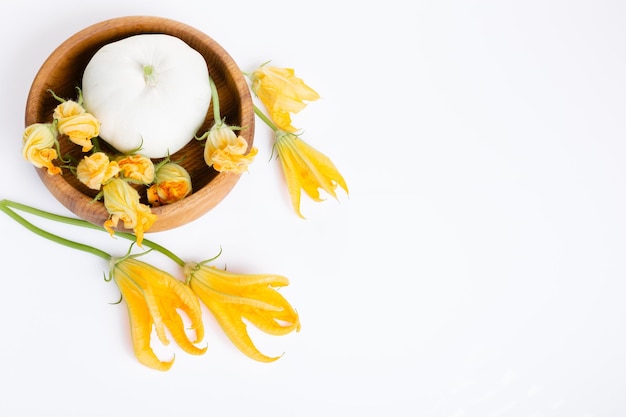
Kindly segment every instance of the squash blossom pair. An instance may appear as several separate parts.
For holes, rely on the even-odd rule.
[[[306,102],[319,99],[319,95],[299,78],[295,76],[294,70],[274,67],[263,65],[249,75],[252,90],[264,105],[270,115],[269,119],[255,108],[255,111],[275,133],[275,147],[287,185],[293,208],[300,217],[304,218],[300,210],[301,194],[302,189],[313,201],[321,201],[319,190],[323,190],[330,195],[336,198],[336,190],[338,185],[348,194],[348,188],[345,180],[339,171],[328,157],[304,141],[295,133],[298,129],[291,125],[291,114],[300,112],[307,104]]]
[[[99,135],[100,123],[92,114],[88,113],[80,103],[72,100],[63,100],[54,95],[61,103],[55,107],[53,114],[53,123],[36,123],[26,127],[23,133],[22,153],[24,158],[38,168],[46,168],[49,175],[61,174],[61,168],[54,165],[53,161],[59,157],[57,136],[60,134],[68,137],[70,141],[82,147],[83,153],[93,149],[92,139]]]
[[[114,281],[121,293],[120,302],[124,301],[128,312],[133,351],[140,363],[155,370],[166,371],[173,365],[174,358],[162,360],[154,349],[159,342],[165,346],[171,343],[171,339],[185,352],[194,355],[202,355],[207,351],[207,346],[201,346],[205,333],[201,303],[206,305],[235,346],[250,358],[264,362],[270,362],[280,358],[265,355],[256,348],[248,333],[247,322],[270,335],[283,335],[300,330],[300,320],[297,312],[276,289],[289,285],[288,279],[282,276],[269,274],[235,274],[206,265],[215,258],[199,262],[186,262],[165,248],[147,239],[146,245],[169,258],[179,265],[186,281],[176,279],[174,275],[137,259],[145,253],[131,254],[130,248],[126,255],[117,257],[92,246],[72,241],[40,228],[21,216],[17,211],[22,211],[48,219],[79,226],[93,227],[86,221],[60,216],[7,200],[1,200],[0,210],[36,234],[57,243],[98,256],[108,262],[109,270],[108,281]],[[119,236],[133,240],[127,233]],[[107,185],[121,180],[114,178]]]
[[[164,345],[169,345],[166,328],[176,343],[186,352],[195,355],[202,355],[207,347],[200,348],[196,345],[203,341],[204,331],[200,301],[207,306],[231,341],[243,353],[256,361],[271,362],[280,358],[265,355],[256,348],[248,333],[245,320],[266,333],[273,335],[284,335],[301,329],[298,314],[283,296],[274,288],[288,285],[287,278],[275,275],[237,275],[200,263],[191,262],[184,265],[184,272],[187,278],[187,285],[176,279],[168,273],[129,256],[120,259],[112,259],[110,275],[119,288],[128,308],[134,352],[140,363],[157,370],[166,371],[172,366],[174,360],[165,361],[158,358],[151,345],[151,336],[154,328],[158,340]],[[184,312],[190,321],[189,325],[184,324],[178,310]]]

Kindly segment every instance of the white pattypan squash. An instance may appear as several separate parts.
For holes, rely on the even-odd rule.
[[[139,152],[150,158],[160,158],[176,152],[192,140],[205,120],[211,98],[211,90],[207,65],[202,55],[177,37],[161,34],[142,34],[129,37],[103,46],[90,60],[83,74],[82,85],[83,102],[86,109],[100,121],[100,137],[119,151],[125,153],[141,148]]]

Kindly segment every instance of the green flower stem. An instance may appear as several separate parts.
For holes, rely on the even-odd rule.
[[[277,126],[255,105],[254,106],[254,111],[257,116],[271,129],[275,132],[279,130]]]
[[[0,209],[17,222],[32,232],[40,236],[60,244],[98,256],[108,261],[113,257],[106,252],[88,245],[83,244],[67,239],[44,230],[34,225],[12,210],[7,200],[2,200],[0,203]]]
[[[216,85],[211,77],[209,77],[211,92],[214,115],[214,123],[218,124],[221,120],[220,108],[219,97]]]
[[[41,234],[43,233],[50,235],[49,233],[33,225],[14,212],[11,208],[35,215],[50,220],[71,225],[102,231],[108,233],[103,227],[96,225],[85,220],[59,215],[48,212],[6,199],[0,202],[0,209],[32,231],[45,237],[49,237]],[[185,262],[179,257],[164,247],[154,242],[144,238],[142,244],[143,245],[159,252],[168,257],[180,266],[184,266]],[[136,241],[136,236],[130,233],[115,231],[115,235],[131,241]],[[70,243],[80,246],[87,246],[52,235],[60,239],[65,240],[65,242],[57,241],[67,246],[74,247]],[[106,255],[107,259],[111,259],[110,255],[95,248],[88,247],[95,251],[100,252],[99,256]],[[34,230],[32,228],[38,229],[41,233]],[[74,248],[85,250],[85,249],[76,247]],[[56,241],[55,239],[50,239]]]

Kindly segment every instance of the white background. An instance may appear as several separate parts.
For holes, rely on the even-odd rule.
[[[243,1],[21,1],[0,5],[3,152],[0,196],[69,216],[20,155],[26,95],[38,68],[53,49],[77,31],[102,20],[125,15],[154,15],[179,20],[203,31],[221,43],[245,72],[266,61],[292,69],[323,96],[294,118],[308,142],[331,157],[348,182],[350,192],[318,204],[303,198],[304,221],[292,212],[277,161],[270,161],[271,134],[259,121],[255,141],[260,155],[227,198],[206,216],[182,228],[149,236],[188,260],[202,260],[224,250],[217,264],[238,272],[269,272],[287,275],[292,283],[281,291],[301,313],[302,332],[281,337],[253,334],[264,353],[285,355],[272,365],[253,362],[233,347],[208,315],[206,319],[208,352],[196,358],[171,347],[164,352],[178,354],[172,370],[163,374],[139,365],[132,352],[125,304],[113,305],[119,295],[114,285],[103,281],[108,266],[94,256],[53,244],[27,231],[4,215],[0,216],[3,270],[0,294],[0,416],[339,416],[350,415],[452,417],[525,416],[609,417],[626,415],[625,261],[626,239],[626,117],[626,3],[618,0],[466,1],[459,0],[305,3],[283,0]],[[50,225],[51,229],[120,255],[127,245],[101,234]]]

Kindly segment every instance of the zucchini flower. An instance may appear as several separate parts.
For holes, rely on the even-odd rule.
[[[302,189],[313,201],[324,201],[320,197],[319,188],[333,197],[338,198],[335,191],[338,185],[348,194],[348,188],[345,180],[333,163],[328,157],[305,142],[293,133],[277,130],[276,135],[275,147],[285,177],[293,208],[300,217],[304,218],[300,210],[301,194]]]
[[[166,346],[170,343],[166,331],[167,330],[173,339],[185,352],[196,355],[204,354],[206,347],[200,348],[193,344],[202,341],[204,334],[200,303],[189,287],[185,285],[166,272],[132,257],[127,256],[122,258],[112,258],[110,262],[111,267],[110,276],[118,286],[128,308],[134,352],[140,363],[157,370],[166,371],[173,365],[174,358],[168,361],[160,360],[150,346],[153,327],[160,342]],[[190,322],[189,326],[185,324],[178,310],[185,312]],[[186,326],[196,333],[193,337],[189,337]]]
[[[207,165],[220,172],[226,172],[241,173],[247,171],[249,165],[253,160],[257,153],[257,148],[253,148],[247,153],[248,144],[245,138],[236,134],[234,128],[222,122],[216,122],[206,135],[206,141],[204,151],[204,158]]]
[[[220,102],[217,88],[212,78],[209,78],[211,89],[211,97],[213,109],[214,124],[211,129],[199,137],[196,137],[197,140],[206,140],[204,151],[204,159],[207,165],[214,168],[217,172],[230,172],[238,174],[245,172],[257,153],[257,149],[253,147],[248,151],[248,144],[245,138],[233,132],[241,128],[232,126],[225,123],[220,114]]]
[[[154,181],[155,175],[155,168],[151,159],[145,156],[138,154],[125,156],[117,160],[118,165],[119,164],[121,176],[134,182],[145,185],[150,184]]]
[[[302,190],[315,201],[321,201],[319,190],[321,189],[337,199],[335,191],[338,185],[348,194],[348,185],[339,171],[328,157],[301,139],[294,133],[285,131],[280,128],[255,105],[254,112],[274,131],[275,139],[274,146],[284,174],[292,205],[298,216],[305,218],[300,211],[300,194]]]
[[[119,174],[120,168],[117,162],[113,161],[110,161],[109,157],[104,152],[97,152],[85,157],[78,163],[76,170],[76,175],[79,180],[88,187],[95,190],[100,190],[103,184]]]
[[[147,194],[148,202],[153,206],[159,206],[165,204],[170,204],[182,199],[191,193],[192,189],[192,184],[190,176],[186,169],[177,163],[171,162],[167,162],[157,167],[155,177],[155,183],[147,189]]]
[[[76,144],[82,146],[82,151],[87,152],[93,148],[92,139],[99,135],[100,123],[92,114],[87,112],[80,103],[72,100],[67,100],[58,104],[53,113],[53,117],[57,124],[57,128],[60,133],[68,136],[71,141]]]
[[[258,107],[254,107],[255,114],[265,122],[273,131],[275,135],[275,147],[286,181],[293,207],[299,216],[304,217],[300,211],[301,189],[315,201],[321,201],[319,188],[336,198],[335,191],[338,185],[348,192],[345,180],[329,158],[306,143],[298,136],[296,128],[291,124],[291,114],[300,112],[310,101],[319,99],[319,94],[296,76],[293,69],[275,67],[263,65],[248,75],[251,82],[251,89],[264,105],[270,117],[264,114]]]
[[[199,263],[190,262],[185,265],[184,270],[188,285],[203,303],[208,307],[228,337],[238,349],[252,359],[263,362],[272,362],[279,358],[265,355],[256,348],[248,334],[246,321],[255,326],[263,332],[274,335],[283,335],[300,330],[300,323],[298,314],[281,294],[273,287],[282,287],[288,285],[288,279],[282,276],[261,274],[255,275],[234,274],[207,265],[203,262]]]
[[[115,234],[113,229],[121,219],[126,229],[133,229],[137,243],[141,247],[144,233],[153,225],[157,218],[151,211],[147,205],[140,203],[140,196],[136,189],[134,188],[124,180],[116,177],[110,180],[102,186],[104,204],[110,216],[103,226],[111,235]]]
[[[38,168],[45,167],[50,175],[61,174],[61,168],[54,165],[52,161],[58,158],[58,153],[55,147],[57,144],[57,133],[52,124],[35,123],[26,127],[23,133],[22,148],[22,154],[25,160],[26,160]]]
[[[303,80],[295,76],[295,70],[288,68],[279,68],[263,64],[249,75],[251,83],[251,89],[264,105],[272,118],[280,129],[290,132],[294,132],[297,130],[291,124],[291,114],[300,112],[307,104],[306,102],[314,101],[320,98],[319,94],[309,86],[305,84]]]

